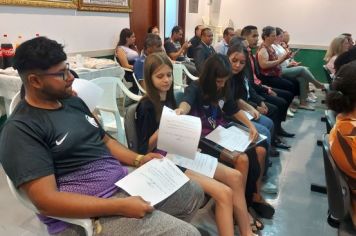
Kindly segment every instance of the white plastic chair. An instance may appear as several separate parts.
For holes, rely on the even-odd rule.
[[[20,95],[20,91],[18,91],[14,96],[11,101],[9,108],[9,115],[11,114],[17,105],[20,101],[21,100]]]
[[[128,68],[123,68],[125,72],[126,71],[132,73],[132,75],[134,79],[134,81],[137,86],[138,87],[141,94],[146,94],[145,88],[144,90],[138,81],[133,71],[134,70],[132,70]]]
[[[16,188],[10,178],[7,175],[7,182],[9,187],[12,194],[22,205],[36,213],[39,214],[38,210],[28,198],[25,192],[20,189]],[[85,231],[87,236],[92,236],[93,234],[93,229],[92,220],[90,219],[83,219],[67,218],[55,217],[49,216],[49,217],[63,221],[72,224],[78,225],[84,228]],[[17,92],[13,98],[10,104],[9,110],[9,114],[11,114],[21,99],[20,96],[20,92]]]
[[[173,70],[174,88],[176,90],[184,90],[184,88],[188,86],[183,79],[183,76],[187,76],[190,79],[194,81],[194,80],[198,80],[199,78],[191,74],[188,70],[184,64],[178,63],[174,63],[173,66]]]
[[[121,66],[119,62],[117,60],[116,55],[114,55],[114,60],[117,64],[119,66],[125,71],[131,73],[132,73],[132,75],[134,79],[135,84],[136,84],[139,89],[140,93],[145,94],[146,92],[139,83],[132,69],[126,68]]]
[[[30,200],[28,198],[25,192],[20,189],[16,188],[13,183],[7,175],[7,182],[11,192],[16,199],[24,206],[29,209],[38,214],[40,213]],[[84,219],[66,218],[49,216],[48,217],[63,221],[71,224],[78,225],[84,228],[85,231],[87,236],[92,236],[93,234],[93,229],[92,220],[90,219]]]
[[[101,98],[96,108],[99,110],[104,128],[107,132],[116,132],[118,141],[126,146],[126,140],[123,125],[123,119],[120,115],[117,103],[116,96],[117,92],[117,88],[121,89],[122,85],[120,83],[120,79],[115,77],[99,77],[90,81],[101,87],[104,91],[103,95]]]

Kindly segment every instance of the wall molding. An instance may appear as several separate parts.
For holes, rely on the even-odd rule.
[[[314,45],[298,44],[290,44],[289,46],[292,48],[308,49],[315,50],[327,50],[328,48],[328,46]]]
[[[101,50],[86,51],[72,52],[68,53],[67,52],[68,56],[73,56],[77,54],[81,54],[82,56],[93,57],[101,57],[110,56],[114,55],[115,51],[115,49],[105,49]]]

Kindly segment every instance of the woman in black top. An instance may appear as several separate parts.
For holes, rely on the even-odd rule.
[[[201,118],[203,127],[202,132],[203,137],[220,125],[225,125],[228,121],[224,118],[227,116],[239,121],[249,128],[250,138],[254,142],[258,137],[258,133],[254,125],[238,107],[232,95],[228,82],[231,76],[231,65],[227,56],[220,54],[216,54],[209,57],[204,64],[203,69],[198,81],[194,81],[185,91],[185,96],[182,103],[179,105],[178,112],[181,114],[190,114]],[[266,154],[266,147],[258,146],[255,148],[251,148],[246,155],[245,153],[229,152],[224,149],[219,153],[217,153],[220,159],[233,165],[236,169],[240,171],[245,178],[246,188],[246,197],[248,205],[255,206],[259,205],[259,209],[263,208],[260,215],[270,219],[274,213],[273,207],[265,202],[257,189],[261,186],[256,185],[257,179],[259,178],[261,170],[258,160],[263,164]]]

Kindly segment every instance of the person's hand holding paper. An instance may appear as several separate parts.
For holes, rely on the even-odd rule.
[[[202,127],[200,118],[192,116],[186,115],[177,115],[175,111],[164,106],[162,113],[159,129],[157,148],[161,150],[165,151],[169,153],[176,154],[189,158],[194,159],[196,154],[201,134]]]

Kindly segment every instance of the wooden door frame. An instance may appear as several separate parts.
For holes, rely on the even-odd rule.
[[[178,24],[183,30],[182,44],[185,42],[185,35],[186,17],[186,0],[179,0],[178,13]]]

